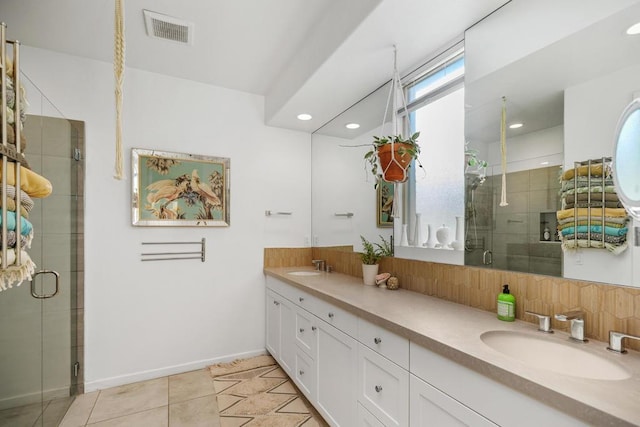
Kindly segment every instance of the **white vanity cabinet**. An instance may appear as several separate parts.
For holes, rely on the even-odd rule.
[[[547,425],[556,427],[585,426],[583,422],[500,383],[450,360],[412,341],[273,277],[267,275],[266,340],[267,350],[272,354],[326,421],[332,426],[387,427],[468,426],[536,426]]]

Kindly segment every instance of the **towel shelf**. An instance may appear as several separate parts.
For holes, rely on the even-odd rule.
[[[205,257],[206,239],[202,237],[201,241],[191,242],[142,242],[142,245],[201,245],[200,251],[170,252],[149,252],[141,253],[141,261],[145,262],[148,261],[156,261],[179,260],[199,259],[203,262],[205,262]]]

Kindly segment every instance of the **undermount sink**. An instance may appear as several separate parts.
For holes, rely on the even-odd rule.
[[[313,271],[306,270],[302,271],[295,271],[289,272],[286,274],[297,276],[314,276],[319,275],[322,273],[319,271]]]
[[[505,355],[513,358],[529,366],[565,375],[589,379],[604,380],[622,380],[630,378],[631,374],[626,369],[615,362],[591,353],[579,347],[583,344],[569,342],[565,343],[551,340],[550,337],[540,337],[518,332],[508,331],[491,331],[481,334],[481,340],[489,347]]]

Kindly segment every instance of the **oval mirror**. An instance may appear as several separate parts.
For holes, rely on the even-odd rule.
[[[640,220],[640,99],[635,99],[624,110],[618,123],[615,135],[613,160],[614,182],[618,195],[624,206],[633,217]]]

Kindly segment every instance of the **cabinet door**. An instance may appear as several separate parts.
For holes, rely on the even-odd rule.
[[[388,427],[403,427],[408,425],[409,411],[409,372],[360,343],[359,348],[358,366],[359,370],[357,398],[360,403]]]
[[[295,312],[293,304],[284,298],[281,298],[280,305],[280,355],[279,360],[282,367],[290,376],[293,376],[294,370],[296,348],[295,341]]]
[[[446,427],[474,426],[497,426],[495,424],[427,383],[412,375],[410,381],[410,423],[411,427],[427,427],[431,426]]]
[[[300,349],[296,349],[295,364],[295,374],[294,379],[296,384],[310,402],[315,402],[316,382],[316,368],[315,361],[312,359]]]
[[[335,426],[350,427],[356,425],[356,415],[357,343],[354,339],[322,321],[318,321],[317,361],[317,408],[321,414],[330,425]]]
[[[267,289],[266,308],[266,347],[270,354],[277,360],[280,356],[280,301],[282,298],[275,293]]]

